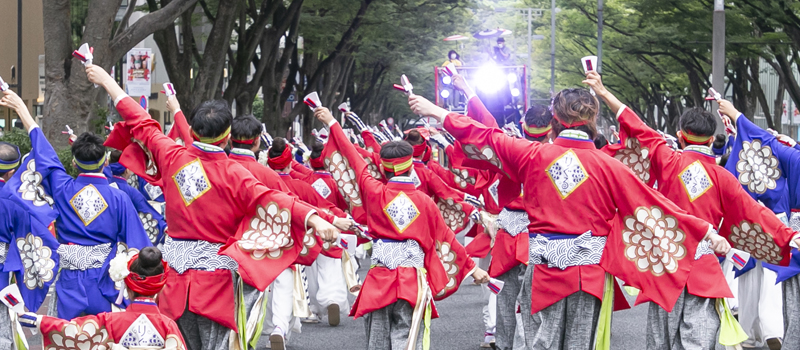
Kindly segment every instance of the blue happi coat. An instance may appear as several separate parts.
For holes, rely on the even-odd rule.
[[[139,250],[152,245],[142,225],[137,212],[128,196],[121,190],[111,187],[107,178],[101,173],[82,173],[75,180],[64,169],[55,151],[45,138],[39,127],[30,130],[30,135],[37,167],[44,176],[44,191],[51,196],[59,216],[55,224],[58,241],[60,245],[58,249],[62,268],[56,286],[58,300],[57,311],[60,318],[71,319],[84,314],[95,314],[111,311],[111,305],[117,298],[121,284],[116,286],[108,274],[109,262],[119,252],[131,249]]]
[[[128,180],[120,176],[124,172],[125,168],[118,163],[113,163],[119,166],[121,171],[112,171],[111,166],[104,168],[104,173],[108,179],[112,187],[116,187],[129,196],[137,212],[144,229],[153,245],[164,244],[164,235],[167,224],[162,214],[152,206],[141,192],[129,185]]]
[[[737,135],[725,168],[735,175],[746,191],[755,199],[759,201],[769,208],[789,227],[791,209],[800,209],[800,150],[786,146],[778,141],[775,136],[751,122],[743,114],[737,120]],[[789,267],[781,267],[765,263],[764,266],[778,273],[778,282],[782,281],[800,273],[800,256],[797,249],[793,249],[792,258]],[[736,277],[755,266],[755,260],[751,259],[745,268],[736,272]]]

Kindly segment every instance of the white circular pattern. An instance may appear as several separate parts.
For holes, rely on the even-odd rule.
[[[448,276],[448,282],[445,288],[436,295],[441,297],[451,290],[458,287],[458,281],[455,279],[459,271],[459,267],[456,263],[457,257],[451,248],[450,244],[446,242],[437,242],[437,254],[443,265],[444,269]]]
[[[446,200],[440,200],[437,205],[444,219],[445,223],[451,230],[456,231],[464,226],[466,215],[460,203],[455,203],[453,199],[448,199]]]
[[[618,150],[614,157],[631,169],[643,183],[647,183],[650,179],[650,171],[651,163],[648,157],[650,149],[642,147],[637,139],[629,137],[626,140],[625,148]]]
[[[625,257],[634,262],[639,270],[643,272],[650,271],[653,275],[658,276],[668,273],[675,273],[678,269],[679,261],[688,254],[683,244],[686,237],[685,233],[678,228],[678,222],[675,217],[664,214],[661,208],[654,206],[649,209],[642,207],[637,208],[633,216],[624,217],[625,226],[622,233],[622,237],[625,244]]]
[[[496,155],[493,149],[489,146],[485,146],[479,149],[477,146],[470,144],[463,144],[462,149],[468,159],[477,160],[487,161],[498,168],[502,170],[502,164]]]
[[[743,221],[738,225],[732,225],[731,231],[730,240],[734,248],[742,250],[747,252],[757,259],[765,261],[772,264],[779,264],[782,259],[781,250],[775,242],[773,237],[768,233],[764,231],[760,224]]]
[[[742,149],[739,153],[739,159],[736,165],[736,169],[739,173],[738,179],[741,184],[747,187],[750,192],[758,194],[763,194],[769,189],[776,189],[776,180],[781,177],[781,173],[778,160],[774,155],[770,147],[762,144],[761,140],[755,138],[752,142],[744,141],[742,144]]]
[[[54,278],[54,273],[55,263],[52,258],[52,250],[48,247],[43,245],[43,240],[29,233],[25,237],[17,239],[17,245],[25,272],[24,277],[24,283],[27,288],[31,290],[44,287],[44,284],[50,281]]]
[[[93,321],[88,321],[81,326],[71,322],[65,325],[62,332],[55,332],[50,335],[51,344],[47,346],[46,350],[70,350],[74,349],[87,350],[107,350],[111,349],[111,339],[109,339],[107,330]]]
[[[283,252],[283,248],[290,247],[293,243],[291,236],[290,222],[291,218],[289,210],[280,208],[275,202],[271,202],[266,207],[258,206],[256,211],[256,215],[250,221],[250,226],[248,230],[244,232],[239,244],[242,249],[250,254],[253,259],[260,260],[265,258],[276,259],[281,257]]]
[[[351,205],[356,206],[362,206],[362,202],[354,170],[350,166],[348,160],[341,155],[338,151],[334,151],[330,156],[325,158],[325,162],[338,187],[350,201]]]
[[[42,174],[36,171],[35,160],[31,159],[27,164],[27,169],[20,175],[21,184],[19,190],[22,199],[31,201],[34,206],[42,206],[47,205],[52,207],[54,200],[46,192],[42,184],[43,179]]]

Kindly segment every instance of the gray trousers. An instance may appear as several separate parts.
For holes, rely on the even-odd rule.
[[[526,267],[523,263],[512,268],[508,271],[497,278],[505,283],[503,289],[497,294],[496,311],[496,330],[495,334],[496,342],[496,348],[502,350],[513,350],[514,338],[517,327],[516,312],[516,305],[525,275]]]
[[[259,296],[259,292],[256,288],[245,283],[243,283],[243,297],[246,314],[245,319],[249,319],[251,315],[251,312]],[[266,316],[265,315],[265,310],[261,309],[262,317]],[[248,349],[254,349],[248,343],[247,346]],[[240,330],[240,332],[246,332],[246,330]]]
[[[692,295],[684,289],[677,301],[672,311],[668,313],[654,302],[649,304],[646,339],[648,350],[681,350],[685,349],[700,350],[714,350],[717,343],[717,336],[720,326],[720,319],[715,306],[716,300]]]
[[[17,325],[12,324],[9,314],[9,309],[4,305],[0,305],[0,350],[15,350],[14,336],[14,332],[13,328]]]
[[[192,312],[188,310],[188,305],[183,314],[176,322],[185,340],[188,350],[212,350],[225,349],[229,348],[229,337],[232,330],[210,319]],[[244,283],[243,291],[246,311],[248,316],[258,296],[258,290]],[[235,296],[238,288],[238,282],[234,282]],[[234,272],[232,277],[237,276]]]
[[[529,265],[526,270],[520,297],[521,309],[526,346],[527,350],[591,350],[594,345],[594,339],[599,318],[601,301],[590,294],[580,291],[573,294],[559,301],[536,313],[531,315],[531,302],[533,265]],[[540,291],[544,294],[548,291]]]
[[[784,339],[782,349],[800,349],[800,275],[797,275],[782,282],[783,286]]]
[[[398,300],[388,306],[365,315],[365,320],[367,344],[367,350],[400,350],[404,349],[407,343],[412,321],[413,309],[407,301],[403,300]],[[424,324],[420,324],[420,328],[417,339],[415,349],[421,350],[424,330]]]

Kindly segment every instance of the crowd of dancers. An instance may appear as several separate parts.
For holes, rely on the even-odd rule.
[[[299,139],[272,138],[262,123],[251,115],[233,116],[226,102],[205,101],[185,117],[174,95],[167,98],[175,123],[168,133],[100,67],[86,64],[87,79],[106,91],[122,119],[105,139],[91,133],[70,136],[73,164],[80,174],[71,178],[19,96],[6,89],[0,105],[16,111],[30,137],[33,151],[23,156],[16,145],[0,142],[0,260],[2,264],[0,349],[28,348],[23,326],[39,329],[45,349],[254,349],[264,332],[272,349],[283,349],[302,322],[324,321],[336,327],[344,314],[365,320],[367,350],[430,349],[431,320],[439,316],[435,303],[455,293],[464,280],[485,285],[483,346],[502,349],[610,349],[612,311],[630,308],[625,295],[636,295],[636,303],[650,302],[645,333],[647,350],[713,349],[718,345],[800,349],[800,254],[795,254],[800,226],[800,147],[790,138],[756,126],[718,95],[719,116],[698,107],[684,111],[675,137],[653,130],[603,86],[599,73],[589,70],[583,83],[592,89],[574,88],[558,91],[549,106],[533,105],[519,125],[499,125],[461,76],[455,74],[452,84],[467,97],[467,115],[450,112],[413,93],[406,79],[404,86],[412,113],[438,121],[407,130],[366,124],[345,106],[341,123],[313,96],[306,101],[324,127],[310,148]],[[596,126],[602,100],[619,121],[618,143],[602,142]],[[363,278],[357,275],[360,259],[371,267]],[[725,122],[727,135],[715,135],[719,117]],[[37,314],[52,287],[46,316]]]

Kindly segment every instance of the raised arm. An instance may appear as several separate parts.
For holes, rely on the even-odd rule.
[[[126,94],[108,73],[99,66],[87,65],[86,70],[87,76],[91,82],[103,87],[108,93],[113,101],[120,115],[131,128],[130,132],[134,138],[142,142],[151,152],[159,169],[171,164],[172,159],[184,148],[170,138],[163,134],[159,123],[151,118],[148,112]],[[187,144],[193,142],[190,140],[183,140]]]
[[[541,144],[513,138],[506,135],[502,130],[485,126],[465,116],[450,112],[432,103],[423,97],[416,95],[409,97],[409,105],[415,114],[433,117],[443,123],[445,129],[461,143],[466,158],[478,161],[483,161],[487,168],[505,175],[515,182],[522,182],[525,176],[526,165],[541,146]]]
[[[329,128],[330,132],[329,138],[329,142],[333,142],[336,148],[349,162],[357,177],[358,183],[363,183],[365,175],[371,177],[367,168],[367,164],[351,142],[350,142],[339,124],[335,119],[327,108],[322,107],[318,107],[314,113],[317,119]]]
[[[488,110],[466,81],[461,75],[453,75],[453,86],[458,90],[464,93],[467,97],[468,102],[467,107],[467,116],[488,127],[500,128],[499,127],[493,115]]]

